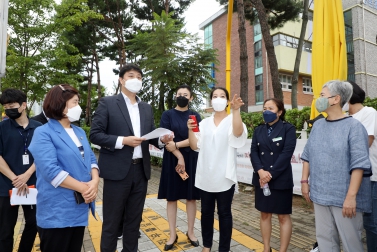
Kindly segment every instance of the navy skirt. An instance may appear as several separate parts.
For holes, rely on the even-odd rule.
[[[279,190],[270,188],[271,194],[270,196],[264,196],[263,191],[260,187],[255,187],[255,208],[262,212],[278,214],[292,214],[292,205],[293,193],[293,189]]]

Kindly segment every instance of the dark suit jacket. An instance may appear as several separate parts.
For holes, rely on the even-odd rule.
[[[296,144],[296,131],[294,126],[286,122],[279,120],[276,126],[269,137],[267,133],[267,125],[261,125],[256,128],[253,135],[250,154],[251,161],[254,171],[252,185],[260,187],[258,170],[263,169],[271,173],[272,177],[271,181],[269,183],[269,187],[273,189],[288,189],[293,188],[293,180],[291,160]]]
[[[41,113],[35,116],[30,118],[31,119],[32,119],[39,122],[43,124],[46,124],[48,121],[46,117],[42,111]]]
[[[121,93],[118,95],[105,97],[100,100],[93,119],[90,134],[90,141],[94,144],[101,146],[98,165],[101,170],[100,175],[102,178],[112,180],[120,180],[126,177],[131,166],[131,164],[134,148],[126,145],[121,149],[114,149],[118,136],[134,136],[133,128],[128,110],[123,96]],[[142,101],[138,103],[140,118],[140,131],[142,136],[154,130],[154,123],[152,107],[148,104]],[[151,169],[150,163],[149,142],[158,148],[158,139],[142,142],[141,146],[142,150],[144,171],[147,179],[150,179]]]

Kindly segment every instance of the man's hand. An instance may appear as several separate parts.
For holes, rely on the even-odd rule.
[[[12,183],[14,187],[19,188],[24,185],[26,184],[29,179],[31,175],[30,175],[26,172],[22,174],[17,176],[13,179]]]
[[[165,144],[169,142],[173,141],[174,135],[174,133],[170,134],[164,135],[160,137],[160,141]]]
[[[127,136],[129,137],[124,137],[122,143],[123,145],[127,145],[132,147],[136,147],[140,145],[140,144],[147,139],[143,138],[142,138],[134,136]]]

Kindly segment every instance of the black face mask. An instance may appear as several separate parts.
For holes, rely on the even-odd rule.
[[[189,99],[183,96],[179,96],[176,98],[176,102],[179,107],[183,108],[187,106],[189,102]]]
[[[18,109],[20,108],[14,108],[10,109],[6,109],[5,112],[5,113],[10,119],[14,119],[14,120],[20,117],[22,113],[18,112]]]

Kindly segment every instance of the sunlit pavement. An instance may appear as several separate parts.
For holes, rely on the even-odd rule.
[[[157,199],[160,172],[160,168],[153,168],[151,180],[149,182],[148,189],[140,231],[143,234],[139,240],[139,252],[154,252],[163,251],[163,248],[169,236],[169,231],[166,210],[166,201]],[[254,207],[254,195],[249,192],[241,192],[234,196],[232,207],[233,219],[233,230],[231,246],[231,251],[236,252],[250,251],[263,252],[263,247],[259,224],[259,213]],[[311,247],[315,240],[314,214],[303,207],[298,206],[293,208],[292,220],[293,222],[293,233],[288,251],[295,252],[310,251]],[[82,252],[100,252],[100,240],[102,225],[102,194],[103,184],[101,180],[99,188],[99,193],[96,204],[96,208],[97,222],[90,214],[89,221],[89,225],[85,230]],[[178,201],[177,226],[178,241],[175,245],[172,251],[201,251],[201,247],[196,248],[191,245],[186,237],[187,227],[187,223],[185,201]],[[279,227],[277,216],[273,216],[273,224],[271,241],[271,245],[274,251],[278,251],[280,242]],[[15,230],[15,242],[14,251],[16,252],[17,250],[24,224],[22,210],[20,210],[19,217]],[[200,211],[197,211],[194,229],[195,234],[202,246],[200,219]],[[219,235],[219,228],[218,221],[215,219],[214,232],[214,243],[211,251],[216,251],[218,247]],[[33,251],[40,251],[39,246],[39,238],[37,237]],[[122,251],[122,240],[118,240],[117,251]],[[197,209],[200,210],[200,200],[197,203]]]

